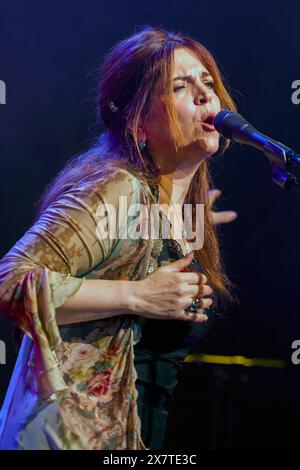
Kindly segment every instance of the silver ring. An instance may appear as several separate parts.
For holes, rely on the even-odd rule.
[[[197,313],[199,309],[200,309],[199,304],[197,301],[193,300],[192,304],[188,307],[184,309],[186,314],[193,313]]]

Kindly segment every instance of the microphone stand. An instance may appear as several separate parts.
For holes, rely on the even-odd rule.
[[[264,144],[264,153],[268,158],[271,164],[272,174],[272,180],[279,186],[283,189],[294,189],[300,192],[300,184],[294,174],[287,171],[290,168],[300,164],[300,155],[295,153],[294,151],[284,145],[284,144],[269,141]]]

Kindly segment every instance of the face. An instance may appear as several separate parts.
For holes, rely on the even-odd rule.
[[[167,167],[171,172],[176,166],[191,162],[195,164],[200,163],[203,159],[217,152],[219,145],[219,134],[213,127],[202,122],[211,114],[211,121],[208,117],[208,122],[212,122],[213,116],[221,110],[220,101],[214,90],[213,78],[205,67],[193,53],[183,48],[178,48],[174,52],[173,89],[173,96],[179,124],[183,135],[183,144],[179,151],[175,152],[174,141],[170,132],[164,105],[164,98],[161,94],[157,95],[151,114],[144,127],[145,135],[148,141],[150,151],[160,167]]]

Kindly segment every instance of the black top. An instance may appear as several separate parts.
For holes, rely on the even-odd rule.
[[[146,446],[152,449],[158,450],[162,448],[167,424],[167,419],[171,404],[172,396],[178,381],[177,375],[182,361],[204,337],[210,327],[214,316],[211,306],[206,312],[209,318],[206,323],[187,322],[176,320],[162,320],[146,319],[142,327],[142,339],[134,346],[135,364],[138,378],[136,384],[139,396],[138,401],[139,416],[141,420],[142,438]],[[184,256],[180,245],[175,239],[163,239],[163,247],[157,261],[159,267],[167,261],[172,262]],[[198,261],[194,260],[189,266],[189,270],[201,272],[201,267]]]

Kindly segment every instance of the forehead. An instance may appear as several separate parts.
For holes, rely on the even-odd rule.
[[[191,74],[196,75],[203,72],[208,72],[207,68],[203,65],[199,59],[193,54],[193,52],[188,50],[184,48],[178,48],[174,50],[174,55],[173,78],[180,74],[185,75]]]

